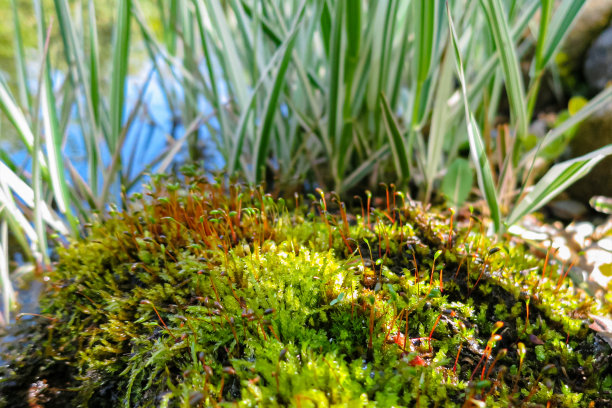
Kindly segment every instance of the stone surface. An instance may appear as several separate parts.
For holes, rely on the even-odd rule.
[[[594,90],[599,91],[603,90],[608,82],[612,81],[612,25],[600,34],[588,51],[584,66],[584,76],[589,86]]]
[[[580,126],[570,144],[572,157],[578,157],[610,144],[612,144],[612,103],[611,101],[584,121]],[[612,195],[612,158],[610,156],[603,160],[586,176],[570,187],[568,191],[572,198],[583,203],[588,204],[588,200],[595,195],[599,195],[608,196]]]
[[[585,214],[588,208],[583,204],[579,202],[572,200],[559,200],[551,202],[548,206],[554,215],[559,218],[565,220],[574,220],[579,218]]]
[[[588,0],[582,8],[570,32],[564,41],[561,50],[560,60],[562,71],[565,75],[570,75],[581,70],[585,55],[590,46],[600,33],[609,26],[612,16],[612,0]]]

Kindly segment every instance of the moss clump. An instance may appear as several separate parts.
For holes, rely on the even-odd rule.
[[[323,198],[289,211],[283,199],[275,201],[257,189],[222,186],[191,175],[181,185],[163,177],[155,180],[146,199],[136,194],[127,213],[112,212],[109,220],[92,225],[88,237],[63,248],[41,301],[41,316],[24,319],[12,329],[19,334],[10,346],[0,388],[0,405],[11,406],[284,406],[472,406],[484,401],[489,406],[609,406],[612,389],[610,347],[587,328],[588,313],[608,313],[563,280],[564,272],[527,253],[520,245],[490,242],[476,219],[465,220],[464,227],[451,229],[448,218],[427,214],[417,204],[389,199],[386,208],[353,217]]]

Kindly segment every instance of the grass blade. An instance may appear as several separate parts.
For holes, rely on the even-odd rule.
[[[262,170],[265,170],[265,163],[268,152],[268,145],[273,132],[272,126],[278,107],[278,103],[281,91],[285,84],[284,78],[292,55],[292,51],[296,40],[297,29],[302,19],[304,12],[305,0],[300,8],[293,25],[292,33],[291,33],[274,80],[272,89],[264,105],[262,124],[259,129],[255,143],[253,155],[254,162],[253,163],[255,177],[253,181],[262,181]]]
[[[9,323],[10,319],[10,312],[15,301],[15,293],[10,280],[9,273],[9,257],[8,248],[9,244],[8,235],[8,228],[7,224],[4,220],[0,225],[0,284],[2,288],[3,306],[3,319],[0,323],[0,327]]]
[[[434,41],[436,36],[437,28],[436,20],[438,0],[429,0],[425,1],[417,1],[413,2],[414,9],[416,45],[414,57],[416,61],[415,86],[415,90],[413,106],[412,127],[418,126],[425,112],[422,102],[422,98],[423,86],[429,75],[432,59],[436,51]]]
[[[566,189],[572,184],[590,172],[594,166],[606,157],[612,154],[612,145],[608,145],[583,156],[557,164],[548,171],[514,209],[506,221],[509,226],[517,222],[525,215],[538,209],[547,203],[553,198]]]
[[[473,184],[473,172],[468,161],[459,157],[453,161],[447,170],[447,172],[442,181],[440,189],[452,206],[459,208],[464,203],[468,196]]]
[[[522,140],[527,135],[529,119],[527,115],[527,108],[523,82],[518,59],[516,54],[513,40],[507,23],[507,19],[502,6],[500,0],[480,0],[483,9],[484,9],[489,28],[493,36],[500,59],[506,83],[506,87],[513,117],[517,131],[518,140]],[[519,147],[519,142],[514,145]],[[519,153],[517,148],[515,153]]]
[[[387,99],[384,94],[381,94],[381,104],[383,113],[383,117],[389,138],[389,141],[395,165],[400,181],[404,181],[407,180],[410,174],[410,169],[404,140],[392,112]]]
[[[12,15],[14,28],[13,33],[16,68],[16,73],[20,100],[22,107],[30,109],[31,108],[29,94],[27,87],[26,62],[22,36],[21,33],[20,20],[18,12],[17,0],[11,0]]]
[[[543,66],[548,63],[562,42],[563,38],[569,33],[569,29],[575,18],[584,4],[586,0],[565,0],[558,6],[549,26],[549,33],[547,33],[547,38],[544,55],[542,59]]]
[[[98,165],[97,134],[101,130],[100,123],[100,106],[99,53],[96,18],[93,0],[90,0],[88,6],[90,34],[90,89],[91,101],[95,123],[94,138],[86,137],[83,131],[88,157],[88,173],[90,189],[94,192],[98,193]]]
[[[340,191],[340,193],[347,191],[371,173],[374,166],[385,158],[389,152],[389,145],[385,145],[375,152],[364,161],[344,179]]]
[[[437,82],[438,82],[431,121],[431,128],[427,145],[427,156],[425,168],[425,176],[427,184],[427,188],[425,202],[428,202],[432,191],[435,178],[438,171],[438,167],[442,157],[444,141],[448,130],[449,120],[449,111],[448,100],[453,90],[453,58],[450,47],[446,51],[444,57]]]
[[[342,155],[340,147],[342,143],[343,108],[344,100],[341,98],[344,80],[344,75],[345,53],[342,49],[342,45],[344,34],[343,30],[344,16],[344,1],[337,1],[335,7],[330,42],[331,40],[329,55],[329,80],[328,87],[329,91],[328,110],[328,128],[327,133],[336,154],[332,156],[333,160],[334,177],[337,185],[341,176],[338,172],[341,167]]]
[[[119,1],[116,30],[114,34],[112,74],[110,108],[111,126],[111,134],[109,138],[109,148],[113,153],[117,148],[118,140],[121,133],[125,103],[125,86],[127,74],[130,31],[131,11],[131,0]],[[114,175],[106,175],[111,177]]]
[[[236,48],[236,43],[232,35],[228,29],[229,25],[221,8],[219,0],[208,0],[206,3],[209,14],[208,22],[212,23],[219,38],[221,45],[220,50],[222,51],[220,56],[226,72],[230,80],[228,85],[232,88],[234,94],[240,111],[247,109],[247,104],[248,98],[246,93],[248,88],[247,84],[244,79],[245,73],[246,72],[238,55],[238,51]]]
[[[485,198],[494,224],[494,228],[496,232],[500,232],[501,228],[501,214],[497,199],[497,195],[491,171],[491,169],[477,124],[472,114],[469,110],[469,104],[461,55],[458,47],[457,38],[449,8],[447,4],[447,12],[449,23],[451,38],[455,54],[455,60],[464,100],[465,112],[471,156],[476,170],[479,187]]]
[[[63,136],[60,132],[51,79],[48,61],[46,62],[41,99],[44,133],[47,139],[47,153],[49,164],[49,173],[54,194],[60,212],[70,217],[69,201],[61,150]]]
[[[33,149],[34,137],[28,122],[20,109],[15,102],[10,93],[6,84],[0,78],[0,108],[4,113],[16,130],[18,135],[30,154],[34,155]],[[38,156],[42,168],[44,172],[47,172],[47,168],[46,161],[43,155],[39,151]]]

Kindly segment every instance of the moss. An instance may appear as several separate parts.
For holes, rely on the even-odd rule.
[[[24,319],[12,329],[19,332],[6,357],[9,362],[0,385],[0,401],[6,406],[279,406],[457,406],[485,401],[490,406],[604,406],[610,403],[612,361],[609,346],[588,330],[587,314],[608,312],[561,278],[564,273],[549,265],[543,277],[543,263],[519,244],[495,243],[480,233],[474,220],[455,220],[455,230],[449,231],[449,221],[412,203],[351,216],[322,197],[309,206],[288,209],[290,202],[272,200],[256,188],[227,186],[188,176],[181,185],[161,177],[153,182],[147,197],[133,196],[129,212],[111,213],[108,220],[91,224],[88,236],[62,248],[41,301],[41,316]]]

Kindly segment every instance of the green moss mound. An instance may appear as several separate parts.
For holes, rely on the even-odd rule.
[[[173,406],[292,406],[296,407],[361,406],[610,406],[612,387],[612,360],[609,346],[588,328],[588,313],[609,313],[572,287],[563,270],[528,253],[519,243],[491,243],[478,219],[469,216],[450,218],[433,215],[391,190],[382,209],[346,215],[343,204],[322,195],[308,206],[299,200],[277,201],[255,189],[211,183],[190,173],[181,184],[165,178],[156,178],[147,197],[132,196],[129,212],[112,212],[109,220],[91,225],[88,236],[62,249],[41,301],[41,315],[24,317],[12,330],[17,337],[8,350],[0,384],[0,406],[75,406],[108,407]]]

